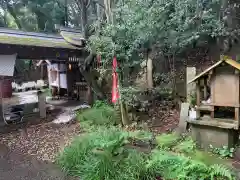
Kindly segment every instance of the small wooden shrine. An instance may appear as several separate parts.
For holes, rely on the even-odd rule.
[[[240,121],[239,117],[240,99],[240,73],[239,75],[240,68],[240,64],[234,60],[227,57],[222,57],[222,59],[198,75],[192,80],[188,83],[196,82],[196,109],[197,115],[196,120],[188,120],[188,123],[191,125],[193,138],[204,148],[210,145],[221,146],[225,145],[232,146],[237,142],[239,134],[238,132],[239,128]],[[227,109],[231,113],[226,113],[222,109]]]

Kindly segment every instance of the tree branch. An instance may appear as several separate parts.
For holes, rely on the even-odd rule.
[[[80,11],[82,11],[82,8],[80,4],[79,5],[79,0],[75,0],[76,3],[78,8],[79,8]]]
[[[91,0],[88,0],[86,6],[87,10],[90,6],[91,2]]]

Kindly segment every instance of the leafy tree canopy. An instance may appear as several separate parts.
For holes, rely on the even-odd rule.
[[[232,28],[226,26],[224,20],[221,16],[220,10],[221,4],[220,0],[209,0],[199,1],[196,4],[196,0],[173,0],[163,1],[141,0],[119,0],[116,4],[113,10],[114,14],[114,24],[105,23],[100,30],[100,35],[95,35],[90,38],[90,47],[96,49],[98,53],[100,53],[106,61],[111,60],[114,53],[118,56],[118,59],[131,63],[139,62],[139,58],[142,54],[143,50],[151,51],[155,47],[157,50],[165,55],[173,55],[184,51],[197,42],[203,41],[207,41],[212,38],[233,36],[237,33],[236,29]]]

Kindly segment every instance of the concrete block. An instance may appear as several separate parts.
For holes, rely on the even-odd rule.
[[[190,123],[191,131],[192,138],[194,139],[199,147],[205,149],[209,149],[209,146],[212,145],[213,147],[217,147],[219,148],[224,146],[228,146],[229,148],[233,147],[237,144],[239,135],[239,132],[236,130],[210,126],[205,125],[195,124]]]

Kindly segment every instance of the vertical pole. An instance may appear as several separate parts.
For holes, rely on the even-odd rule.
[[[57,73],[58,81],[58,94],[60,97],[60,63],[58,63],[58,69]]]
[[[240,80],[239,75],[239,71],[237,70],[235,70],[235,74],[236,78],[235,76],[236,80],[236,99],[235,114],[235,119],[238,125],[239,128],[239,111],[240,97],[239,81]]]
[[[204,100],[207,100],[207,81],[205,77],[204,80]]]
[[[40,91],[38,91],[38,98],[39,112],[40,118],[46,118],[46,98],[45,93],[43,93]]]
[[[196,103],[199,108],[200,104],[200,97],[201,99],[200,95],[201,97],[200,86],[200,80],[198,80],[196,84]],[[197,119],[200,118],[200,112],[198,108],[196,111],[197,115]]]
[[[214,72],[214,70],[213,70],[209,72],[209,78],[210,84],[209,85],[211,89],[210,100],[211,98],[211,104],[215,104],[215,98],[214,93],[215,95],[215,88],[214,90],[215,87],[214,80],[215,82],[213,74]],[[213,106],[212,105],[211,118],[214,118],[214,113],[215,107]]]
[[[41,79],[43,80],[44,75],[43,64],[42,62],[40,66],[42,67],[40,67],[41,69]]]

